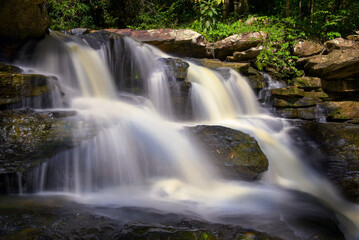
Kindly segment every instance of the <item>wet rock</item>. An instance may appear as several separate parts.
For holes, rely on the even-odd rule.
[[[332,51],[336,49],[344,50],[347,49],[352,49],[356,48],[357,49],[359,48],[359,44],[358,44],[352,40],[348,40],[343,38],[338,38],[331,40],[324,43],[325,48],[326,46],[327,51],[331,52]]]
[[[23,71],[20,68],[12,65],[5,64],[0,62],[0,73],[20,73]]]
[[[157,47],[164,52],[174,54],[178,56],[193,57],[207,57],[206,48],[206,42],[202,34],[186,29],[166,29],[144,30],[120,29],[106,29],[106,31],[115,33],[130,37],[138,41],[156,46]]]
[[[302,57],[306,57],[314,55],[319,53],[324,50],[323,46],[321,44],[310,41],[301,41],[294,45],[293,53],[295,56]]]
[[[284,108],[276,109],[276,115],[280,117],[291,119],[295,119],[312,120],[316,120],[318,115],[317,113],[318,109],[317,107],[306,107],[304,108]]]
[[[188,129],[208,151],[213,159],[216,166],[223,171],[228,178],[251,180],[255,180],[259,178],[261,173],[268,169],[268,160],[261,150],[256,140],[248,135],[238,131],[224,127],[218,126],[199,126]]]
[[[6,73],[0,72],[0,109],[5,109],[12,105],[23,102],[24,101],[31,101],[31,98],[35,98],[41,96],[43,96],[52,90],[52,85],[49,84],[49,81],[54,81],[54,79],[43,75],[33,74],[18,74]]]
[[[91,31],[87,28],[73,28],[75,29],[71,29],[71,34],[74,35],[83,35],[88,33]]]
[[[324,155],[321,159],[324,172],[341,190],[348,199],[355,202],[359,202],[359,125],[340,123],[317,123],[311,122],[299,127],[306,132],[317,144],[317,149]]]
[[[233,54],[233,56],[227,56],[226,61],[233,62],[246,61],[251,60],[255,60],[262,50],[263,48],[263,46],[258,46],[260,47],[253,47],[247,50],[240,52],[239,51],[235,51]]]
[[[0,38],[12,39],[21,40],[34,37],[40,37],[44,35],[51,24],[51,21],[46,9],[46,1],[42,0],[13,0],[11,1],[2,1],[0,9],[0,14],[1,18],[0,25]]]
[[[159,61],[165,64],[168,68],[170,72],[173,76],[175,76],[177,81],[183,81],[187,78],[187,74],[189,66],[190,65],[186,62],[178,58],[160,58]]]
[[[188,59],[191,61],[199,65],[209,68],[214,69],[218,68],[223,67],[231,68],[237,71],[242,73],[246,73],[247,72],[250,65],[249,63],[245,63],[229,62],[224,62],[217,59],[212,59],[205,58],[201,59]]]
[[[250,49],[250,48],[258,46],[263,40],[265,37],[265,33],[261,32],[251,32],[253,33],[248,33],[236,34],[228,37],[222,40],[216,42],[212,44],[208,44],[207,47],[208,55],[211,56],[211,55],[218,59],[223,60],[227,58],[225,57],[232,55],[236,51],[242,51]]]
[[[81,142],[94,136],[96,132],[94,125],[90,123],[71,118],[76,112],[49,112],[43,111],[38,113],[32,110],[15,110],[11,111],[0,111],[0,174],[8,174],[18,172],[25,172],[33,167],[38,165],[50,157],[61,151],[77,146]]]

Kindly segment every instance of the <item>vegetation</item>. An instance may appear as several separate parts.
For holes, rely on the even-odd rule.
[[[280,77],[288,77],[302,75],[295,67],[296,57],[291,55],[291,50],[296,40],[308,38],[320,41],[326,41],[337,37],[346,36],[359,28],[359,1],[343,0],[211,0],[126,0],[119,1],[110,0],[49,0],[48,9],[54,23],[52,28],[58,30],[78,27],[99,28],[123,28],[127,27],[135,29],[172,28],[188,28],[203,34],[208,41],[217,41],[233,34],[257,31],[262,31],[266,33],[267,37],[264,42],[264,49],[258,57],[256,64],[259,69],[269,68],[278,73]]]

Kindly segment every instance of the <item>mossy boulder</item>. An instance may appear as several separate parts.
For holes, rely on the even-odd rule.
[[[7,64],[1,63],[0,61],[0,73],[21,73],[22,71],[19,67]]]
[[[229,178],[250,180],[251,181],[258,179],[262,173],[268,169],[268,161],[255,139],[247,134],[228,128],[220,126],[198,126],[193,128],[189,128],[189,130],[204,147],[209,153],[214,160],[214,164],[223,172],[225,176]]]
[[[8,73],[0,72],[0,109],[6,109],[6,107],[13,104],[20,103],[24,100],[29,98],[38,97],[46,94],[52,90],[52,88],[48,81],[55,81],[55,78],[47,77],[43,75],[35,74],[28,74]]]
[[[46,8],[46,1],[42,0],[13,0],[9,1],[2,1],[0,8],[0,39],[10,39],[21,40],[34,37],[40,37],[44,35],[51,24],[51,21]]]
[[[92,138],[96,132],[94,126],[89,123],[80,120],[76,118],[70,118],[76,114],[74,111],[52,112],[36,112],[32,110],[14,110],[10,111],[0,111],[0,174],[6,174],[18,172],[25,172],[35,166],[40,164],[57,153],[64,150],[77,146],[81,141]]]

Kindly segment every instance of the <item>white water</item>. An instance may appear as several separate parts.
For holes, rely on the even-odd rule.
[[[268,216],[280,213],[280,207],[292,201],[294,197],[285,188],[298,190],[309,194],[319,199],[340,216],[342,228],[350,239],[356,239],[359,235],[359,214],[358,207],[343,200],[329,182],[301,162],[296,156],[294,145],[286,132],[289,126],[282,120],[261,113],[254,94],[244,79],[233,70],[227,70],[227,79],[217,72],[191,64],[188,73],[188,79],[192,84],[191,92],[192,106],[196,121],[189,124],[223,125],[243,131],[255,137],[269,160],[269,169],[261,182],[255,183],[224,180],[209,162],[207,156],[194,141],[183,132],[184,123],[173,121],[168,81],[169,77],[164,68],[157,60],[153,49],[147,46],[142,46],[128,39],[123,42],[133,59],[129,66],[136,66],[136,79],[140,78],[145,82],[143,96],[128,95],[124,98],[118,93],[113,75],[109,70],[106,58],[110,58],[105,45],[97,51],[85,45],[72,41],[55,43],[53,39],[48,39],[40,45],[34,55],[39,62],[27,67],[33,71],[54,75],[58,77],[62,90],[68,98],[69,107],[78,111],[78,117],[85,121],[94,122],[98,130],[97,136],[86,142],[76,149],[59,154],[50,162],[41,166],[34,187],[41,192],[55,192],[72,193],[77,201],[99,205],[134,206],[155,208],[168,212],[184,213],[190,212],[212,221],[219,221],[221,216],[247,214]],[[297,212],[309,210],[304,208],[297,206]],[[123,54],[125,50],[117,49],[116,54]],[[300,233],[293,234],[300,238]]]

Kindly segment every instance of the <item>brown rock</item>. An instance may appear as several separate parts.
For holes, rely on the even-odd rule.
[[[206,42],[202,34],[186,29],[175,30],[177,29],[166,29],[144,30],[120,29],[106,29],[106,31],[111,32],[133,38],[138,41],[156,46],[164,52],[174,54],[179,56],[196,57],[206,57]]]
[[[247,50],[240,52],[237,51],[233,53],[233,56],[228,56],[226,59],[226,61],[233,62],[245,61],[252,60],[256,59],[256,58],[260,53],[263,48],[263,46],[258,46],[260,47],[253,47]]]
[[[347,39],[353,41],[359,41],[359,35],[351,35],[347,36]]]
[[[298,77],[294,79],[294,85],[298,87],[298,88],[307,89],[305,90],[314,89],[318,89],[322,87],[321,84],[321,79],[316,77]]]
[[[208,45],[207,48],[209,55],[212,53],[215,57],[221,60],[223,60],[228,56],[232,55],[236,51],[242,51],[250,49],[250,48],[258,46],[263,40],[265,37],[265,33],[261,32],[251,32],[253,33],[248,33],[236,34],[228,37],[220,41]]]
[[[349,101],[335,102],[331,101],[333,102],[326,102],[321,104],[322,109],[327,109],[328,114],[331,119],[336,120],[347,120],[359,118],[359,102],[355,101]]]
[[[45,4],[47,2],[43,0],[13,0],[11,1],[2,1],[0,8],[0,38],[11,39],[15,39],[20,40],[33,37],[39,37],[43,36],[46,32],[51,23],[50,18],[47,12]]]
[[[359,77],[359,49],[348,49],[344,50],[334,50],[327,55],[319,55],[310,57],[305,65],[305,70],[311,75],[316,76],[327,79],[335,79],[352,78]]]
[[[322,45],[321,44],[310,41],[299,41],[294,47],[293,51],[294,55],[301,57],[306,57],[314,55],[319,53],[324,49]]]
[[[359,90],[359,81],[356,79],[337,79],[333,80],[322,80],[323,88],[325,91],[339,93],[345,93],[358,92]]]
[[[333,51],[335,49],[339,49],[343,50],[346,49],[359,48],[359,45],[355,42],[351,40],[347,40],[343,38],[337,38],[332,40],[331,40],[324,43],[324,44],[326,48],[329,52]]]

